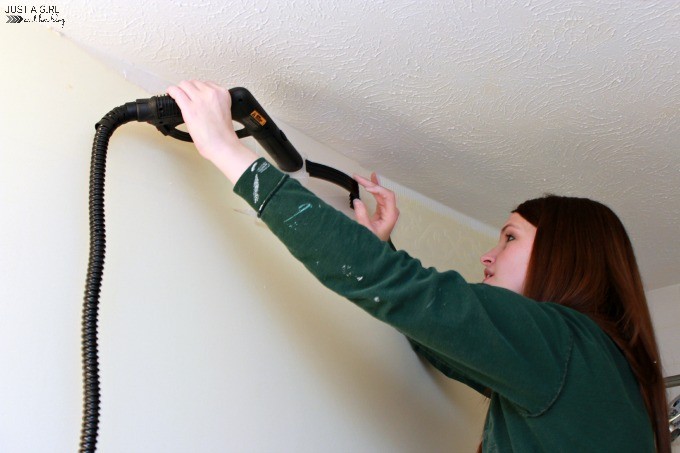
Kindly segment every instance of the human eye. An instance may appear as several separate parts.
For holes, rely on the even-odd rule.
[[[505,234],[506,242],[508,242],[512,241],[516,239],[512,234],[507,233]]]

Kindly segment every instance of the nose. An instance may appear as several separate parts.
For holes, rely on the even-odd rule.
[[[494,263],[496,258],[495,249],[495,248],[490,250],[483,255],[482,255],[480,259],[481,263],[485,266],[488,266]]]

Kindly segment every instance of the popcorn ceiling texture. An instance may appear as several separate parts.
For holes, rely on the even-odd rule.
[[[674,1],[498,0],[457,2],[392,0],[197,2],[88,2],[66,1],[61,9],[68,23],[61,32],[152,93],[163,92],[168,84],[191,78],[211,79],[227,86],[247,86],[270,114],[340,153],[402,185],[489,225],[500,226],[511,209],[522,200],[549,192],[595,198],[613,207],[631,232],[648,288],[656,288],[678,283],[680,193],[680,3]]]

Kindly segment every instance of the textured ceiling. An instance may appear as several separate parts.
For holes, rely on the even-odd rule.
[[[247,86],[274,117],[396,182],[489,225],[500,226],[516,203],[546,192],[591,197],[607,203],[619,213],[632,236],[648,289],[680,283],[677,273],[680,258],[680,3],[676,1],[507,0],[469,1],[354,0],[161,2],[101,1],[65,1],[59,10],[67,26],[55,28],[152,93],[162,92],[169,83],[189,78],[211,79],[227,86]]]

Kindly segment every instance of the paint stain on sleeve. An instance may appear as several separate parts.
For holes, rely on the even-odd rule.
[[[313,208],[312,207],[311,203],[307,203],[303,204],[298,207],[298,211],[290,217],[284,221],[284,223],[288,223],[289,222],[301,214],[309,209]]]
[[[256,174],[254,179],[253,186],[253,200],[256,204],[259,200],[259,179],[257,175]]]
[[[352,266],[350,265],[343,265],[341,269],[344,276],[345,275],[347,277],[351,277],[352,275],[352,270],[351,272]]]

